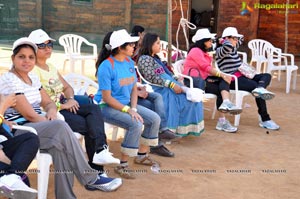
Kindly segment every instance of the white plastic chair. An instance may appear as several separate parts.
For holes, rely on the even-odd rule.
[[[65,58],[63,70],[65,71],[66,63],[69,59],[70,63],[71,72],[74,73],[75,69],[74,70],[76,60],[81,60],[82,63],[81,68],[81,73],[84,74],[84,70],[85,60],[97,60],[97,48],[96,44],[91,43],[81,36],[73,34],[64,34],[66,35],[62,35],[59,39],[59,44],[63,46],[65,51],[65,54],[66,58]],[[90,46],[94,49],[92,54],[82,54],[81,51],[82,44],[87,44],[85,45]]]
[[[190,87],[193,87],[193,81],[192,77],[182,74],[182,72],[184,68],[184,60],[180,60],[176,61],[173,65],[174,71],[176,75],[181,76],[185,78],[189,79],[190,85]],[[210,93],[205,93],[204,96],[205,99],[215,99],[216,101],[217,97],[215,94]],[[215,114],[217,109],[216,107],[216,103],[214,103],[214,107],[212,113],[211,119],[213,119],[215,118]],[[205,110],[211,111],[210,110],[210,109],[205,108]]]
[[[252,56],[251,58],[250,65],[253,65],[254,62],[256,62],[256,70],[259,74],[261,71],[261,67],[263,63],[264,69],[263,71],[267,70],[266,69],[267,61],[267,57],[265,49],[265,47],[269,42],[266,41],[261,39],[253,39],[248,42],[248,46],[251,51]]]
[[[295,55],[287,53],[283,53],[282,54],[281,49],[274,47],[271,43],[267,43],[265,49],[267,56],[267,73],[273,74],[272,73],[273,70],[278,71],[278,79],[280,82],[280,75],[281,75],[280,71],[286,71],[286,93],[290,93],[290,86],[292,77],[293,75],[293,83],[292,87],[294,91],[296,88],[296,83],[298,66],[295,65],[294,56]]]
[[[163,61],[167,61],[168,57],[168,42],[162,40],[160,41],[161,45],[161,51],[157,54],[160,58]],[[176,53],[178,52],[183,54],[184,58],[187,56],[187,52],[179,49],[174,46],[175,45],[171,45],[172,52],[171,56],[172,56]]]
[[[67,74],[64,78],[72,87],[74,91],[74,94],[78,95],[82,95],[87,94],[89,88],[92,87],[98,90],[98,84],[94,81],[89,78],[82,75],[77,74],[73,73]],[[119,127],[105,122],[104,124],[105,128],[106,133],[107,132],[111,129],[112,129],[111,138],[112,141],[116,141],[117,139],[117,138]]]
[[[52,164],[52,157],[50,154],[46,153],[40,153],[38,149],[38,151],[36,156],[37,164],[37,171],[38,169],[37,177],[37,181],[38,187],[37,185],[38,195],[38,199],[46,199],[47,197],[48,183],[50,170],[49,172],[50,165]],[[11,128],[15,129],[27,131],[33,133],[37,135],[37,133],[35,129],[31,127],[25,126],[13,125],[13,127]]]

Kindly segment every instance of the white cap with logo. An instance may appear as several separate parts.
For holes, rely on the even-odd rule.
[[[195,43],[200,40],[205,39],[214,39],[216,34],[210,33],[208,29],[206,28],[201,29],[197,30],[196,34],[192,37],[192,41]]]
[[[237,29],[234,27],[228,27],[224,29],[222,36],[222,38],[231,36],[236,37],[243,37],[243,35],[238,33]]]
[[[114,49],[126,43],[130,43],[135,42],[139,40],[139,37],[135,36],[130,36],[126,30],[124,29],[120,29],[122,30],[114,31],[112,34],[110,38],[110,42],[109,43],[111,47],[111,49]]]
[[[41,29],[37,29],[37,30],[32,31],[28,37],[30,40],[36,44],[40,44],[45,42],[46,41],[50,40],[51,41],[56,41],[50,37],[49,36],[46,32]]]
[[[12,49],[13,51],[18,47],[25,44],[32,46],[36,53],[37,51],[37,45],[30,40],[30,39],[26,37],[23,37],[18,39],[13,43],[13,47]]]

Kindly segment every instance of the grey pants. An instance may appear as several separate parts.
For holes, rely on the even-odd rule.
[[[76,198],[76,197],[72,189],[74,182],[74,173],[78,180],[82,185],[86,185],[87,183],[94,182],[97,178],[97,171],[93,170],[88,164],[86,158],[78,141],[70,127],[64,121],[58,120],[52,120],[54,121],[49,121],[33,123],[28,123],[24,125],[32,127],[37,131],[40,142],[40,148],[42,152],[47,152],[52,156],[55,170],[55,195],[57,199],[72,199]],[[22,134],[24,131],[17,130],[16,134]]]

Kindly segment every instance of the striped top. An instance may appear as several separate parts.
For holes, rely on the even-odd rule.
[[[17,95],[25,95],[29,103],[38,114],[41,114],[41,110],[40,106],[41,100],[40,90],[41,88],[41,84],[39,79],[35,74],[29,73],[29,76],[32,82],[32,86],[25,83],[13,73],[9,72],[7,72],[0,76],[0,93],[4,95],[8,95],[9,94],[14,93]],[[6,120],[11,121],[20,121],[20,119],[24,120],[23,117],[16,109],[12,108],[8,108],[6,111],[4,116]]]
[[[232,47],[234,46],[227,40],[224,42],[222,46],[216,49],[216,61],[220,70],[225,73],[233,74],[234,73],[238,71],[238,66],[239,68],[242,63],[242,61],[237,52],[237,50],[242,43],[243,39],[242,37],[238,42],[236,47]]]

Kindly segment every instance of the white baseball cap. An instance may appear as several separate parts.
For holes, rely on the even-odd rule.
[[[223,38],[226,37],[230,36],[237,37],[243,37],[243,35],[238,33],[237,29],[234,27],[228,27],[224,29],[222,36]]]
[[[195,43],[200,40],[205,39],[211,39],[215,38],[215,35],[217,34],[214,34],[210,33],[208,29],[206,28],[201,29],[197,30],[196,34],[192,37],[192,41]]]
[[[111,49],[114,49],[124,44],[125,43],[130,43],[135,42],[139,40],[139,37],[137,36],[130,36],[126,30],[124,29],[120,29],[122,30],[114,31],[111,36],[109,44],[111,45]]]
[[[12,49],[13,51],[18,47],[25,44],[32,46],[35,51],[36,52],[37,52],[37,48],[38,49],[36,44],[32,42],[29,38],[25,37],[23,37],[18,39],[13,43],[13,47]]]
[[[37,29],[37,30],[32,31],[28,37],[30,40],[36,44],[40,44],[44,43],[44,42],[49,40],[52,41],[57,41],[55,40],[50,37],[49,36],[46,32],[41,29]]]

